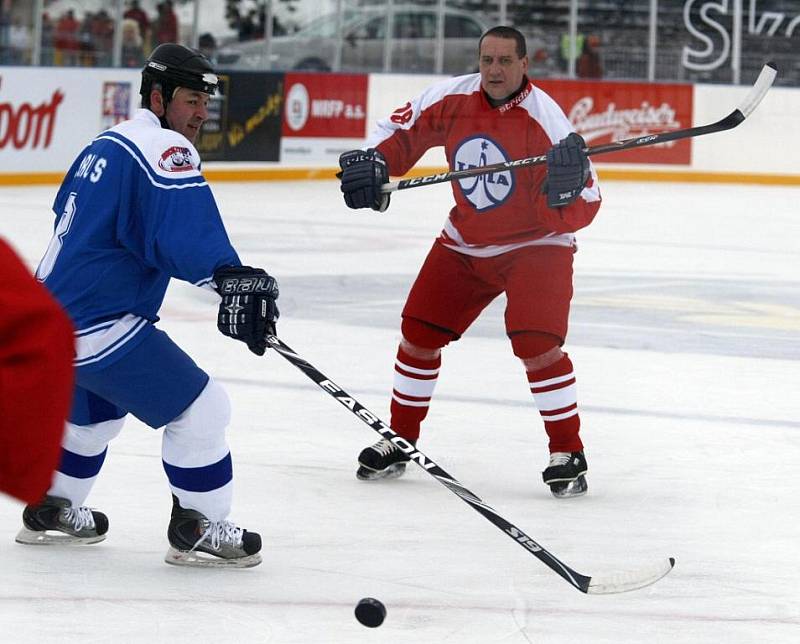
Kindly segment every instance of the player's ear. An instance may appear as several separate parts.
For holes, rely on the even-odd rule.
[[[160,89],[153,88],[150,93],[150,108],[153,113],[160,118],[165,115],[165,110],[163,96]]]

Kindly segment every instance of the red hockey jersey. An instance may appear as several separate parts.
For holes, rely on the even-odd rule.
[[[505,104],[493,108],[482,89],[480,75],[472,74],[444,80],[430,87],[418,97],[399,108],[387,119],[381,120],[367,142],[367,146],[376,148],[385,156],[391,175],[401,176],[410,170],[427,149],[443,145],[450,171],[545,154],[552,145],[567,136],[573,129],[560,107],[545,93],[527,80],[524,89]],[[524,246],[538,244],[575,245],[574,232],[592,222],[600,206],[600,194],[595,169],[591,166],[591,178],[577,200],[568,206],[556,209],[548,208],[542,188],[546,177],[546,165],[538,165],[511,171],[504,171],[452,182],[455,203],[439,240],[453,250],[477,256],[493,256]]]

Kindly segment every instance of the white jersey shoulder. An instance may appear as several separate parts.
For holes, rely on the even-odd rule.
[[[394,111],[390,117],[379,120],[375,129],[367,139],[366,147],[374,147],[389,137],[395,131],[399,129],[410,129],[425,111],[448,96],[463,95],[470,95],[480,90],[480,74],[475,73],[446,79],[433,84],[427,88],[419,95]]]
[[[440,101],[447,96],[462,95],[470,95],[480,90],[480,74],[475,73],[446,79],[434,84],[425,90],[420,97],[420,103],[421,111]]]
[[[574,129],[561,108],[547,93],[535,86],[526,98],[518,106],[527,111],[531,117],[539,123],[552,142],[556,143],[566,137]]]
[[[201,178],[199,154],[191,142],[183,135],[173,130],[163,128],[157,116],[148,109],[139,109],[132,118],[117,125],[102,134],[98,138],[111,138],[123,147],[156,176],[168,180],[195,178]]]

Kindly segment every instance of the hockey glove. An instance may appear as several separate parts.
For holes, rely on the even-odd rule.
[[[388,169],[383,155],[373,147],[365,151],[361,150],[354,150],[342,154],[339,159],[339,163],[342,170],[338,175],[341,180],[341,190],[344,194],[344,199],[347,206],[352,209],[369,208],[381,212],[388,208],[390,197],[388,193],[381,193],[381,186],[388,181]]]
[[[221,333],[229,337],[245,342],[250,350],[257,355],[264,355],[267,346],[266,335],[276,333],[275,323],[280,315],[275,301],[278,297],[279,292],[276,280],[261,269],[244,266],[238,267],[222,267],[215,272],[213,277],[217,291],[222,298],[219,308],[217,325]]]
[[[550,149],[547,153],[547,181],[545,185],[548,207],[553,208],[562,207],[575,201],[585,186],[590,176],[589,160],[585,152],[585,140],[578,134],[573,132]]]

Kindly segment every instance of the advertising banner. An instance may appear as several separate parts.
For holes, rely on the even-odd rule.
[[[578,133],[583,136],[588,146],[593,146],[645,135],[691,127],[693,116],[693,86],[686,84],[662,84],[541,80],[535,82],[560,105]],[[690,165],[692,158],[692,139],[682,140],[597,156],[594,161],[606,163]]]
[[[359,146],[366,135],[368,76],[363,74],[287,73],[285,79],[285,93],[282,131],[281,160],[285,162],[308,163],[335,165],[340,153]]]
[[[102,85],[101,130],[109,129],[117,124],[130,118],[131,117],[132,87],[130,82],[106,81]]]
[[[368,75],[328,74],[286,74],[285,80],[286,96],[282,133],[284,137],[312,137],[361,138],[365,137]]]
[[[230,79],[227,74],[218,74],[219,83],[216,93],[210,97],[207,107],[208,117],[195,141],[195,146],[203,161],[218,161],[226,160],[228,148],[226,142],[227,126],[228,94]]]
[[[114,70],[58,69],[10,67],[0,67],[0,172],[15,173],[64,172],[84,146],[88,144],[98,133],[131,115],[138,105],[138,72],[129,70]]]
[[[278,161],[280,156],[281,118],[283,99],[283,74],[259,72],[230,72],[221,76],[220,88],[209,104],[209,116],[197,141],[197,149],[204,161]]]

